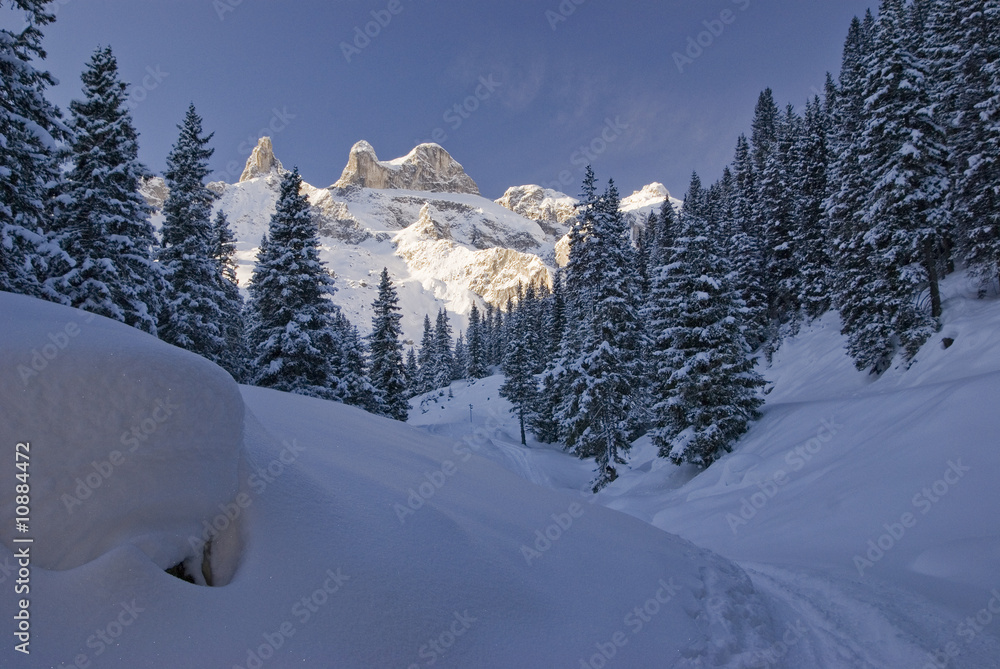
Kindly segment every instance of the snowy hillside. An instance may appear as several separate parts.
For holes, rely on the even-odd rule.
[[[403,331],[410,340],[419,341],[424,315],[446,308],[457,331],[466,328],[466,317],[473,301],[501,306],[517,293],[519,284],[551,285],[552,272],[564,256],[556,250],[569,229],[577,200],[564,194],[534,186],[513,188],[495,203],[479,195],[474,183],[445,151],[435,145],[423,145],[404,157],[390,161],[378,161],[371,146],[361,141],[352,150],[343,178],[328,189],[305,185],[322,238],[322,257],[336,276],[339,291],[335,300],[363,333],[371,327],[371,304],[380,269],[387,266],[397,283],[403,315]],[[243,287],[250,280],[260,240],[265,233],[277,199],[282,163],[276,158],[271,140],[264,136],[252,153],[239,184],[212,183],[211,188],[220,195],[216,207],[226,213],[238,241],[239,279]],[[661,184],[653,184],[623,200],[623,210],[640,223],[670,195]],[[155,208],[161,206],[167,192],[160,178],[145,184],[144,195]],[[362,187],[373,182],[381,188]]]
[[[17,657],[16,667],[78,666],[215,669],[221,667],[505,667],[604,666],[610,658],[627,667],[748,667],[781,637],[768,603],[735,564],[638,520],[588,503],[584,496],[536,487],[479,456],[481,437],[468,430],[462,440],[445,439],[338,404],[235,385],[214,365],[120,324],[22,296],[0,293],[0,372],[8,382],[0,390],[0,435],[11,464],[19,441],[30,451],[30,526],[25,534],[14,533],[13,495],[3,496],[0,559],[7,581],[19,554],[28,556],[26,606],[4,596],[2,613],[9,622],[20,609],[28,610],[29,655]],[[173,570],[203,584],[188,583],[164,571],[185,561]]]
[[[733,559],[748,572],[758,592],[768,595],[777,623],[803,628],[775,667],[1000,667],[1000,632],[994,619],[1000,611],[1000,536],[994,511],[1000,505],[997,401],[1000,397],[1000,303],[977,299],[964,274],[945,282],[945,329],[925,345],[910,368],[896,367],[877,379],[856,371],[845,352],[837,314],[830,313],[786,342],[763,373],[771,385],[763,416],[739,442],[735,450],[703,473],[662,460],[645,437],[634,444],[629,469],[597,496],[598,501]],[[490,428],[485,455],[536,484],[562,490],[587,491],[594,465],[562,453],[559,447],[534,443],[521,448],[516,422],[498,395],[500,376],[473,383],[455,383],[450,397],[433,394],[414,400],[410,422],[438,435],[455,435],[468,428],[470,420]]]

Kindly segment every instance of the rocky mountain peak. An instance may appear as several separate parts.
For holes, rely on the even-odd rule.
[[[276,173],[280,174],[284,169],[279,160],[275,157],[271,138],[266,136],[260,138],[247,161],[246,166],[239,180],[240,184],[251,179]]]
[[[439,144],[420,144],[404,157],[389,161],[380,161],[373,147],[366,141],[362,140],[355,144],[350,151],[349,159],[340,179],[334,184],[333,188],[344,188],[354,186],[376,189],[395,189],[440,192],[479,194],[478,186],[465,172],[463,167]]]
[[[577,200],[563,193],[549,189],[545,189],[537,185],[525,185],[510,188],[494,202],[526,218],[542,223],[559,224],[564,225],[569,223],[575,218]]]

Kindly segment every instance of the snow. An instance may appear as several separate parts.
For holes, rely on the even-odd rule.
[[[774,649],[774,667],[924,667],[950,649],[949,666],[994,667],[1000,654],[1000,581],[1000,536],[993,511],[1000,505],[997,401],[1000,389],[1000,302],[975,299],[975,285],[961,273],[942,282],[945,327],[924,346],[910,366],[894,366],[878,379],[857,371],[845,351],[837,314],[828,314],[785,342],[769,367],[759,368],[770,384],[763,416],[728,455],[703,472],[689,466],[677,467],[660,457],[646,436],[634,443],[627,470],[596,497],[599,503],[636,517],[735,561],[749,576],[757,592],[768,599],[776,629],[787,628],[795,643]],[[468,403],[476,416],[492,416],[494,426],[485,455],[532,481],[561,490],[587,491],[594,466],[563,453],[556,446],[531,443],[521,449],[516,421],[493,391],[489,378],[472,386],[452,385],[452,399],[416,402],[409,421],[437,434],[452,434],[468,423]]]
[[[0,293],[4,387],[0,399],[0,439],[7,445],[26,438],[32,443],[32,561],[30,579],[31,654],[16,659],[19,667],[420,667],[603,666],[610,655],[620,666],[751,667],[782,633],[746,573],[727,560],[640,521],[591,503],[592,497],[535,486],[478,454],[480,439],[472,429],[443,438],[424,429],[371,416],[353,407],[234,384],[220,368],[123,325],[29,298]],[[93,461],[119,447],[119,433],[143,417],[163,394],[175,413],[148,430],[147,439],[85,502],[87,524],[78,528],[67,522],[57,493]],[[214,588],[182,582],[163,570],[198,544],[198,537],[212,539],[211,566],[230,567]],[[10,498],[4,498],[1,558],[6,581],[15,565]],[[16,369],[37,350],[53,354],[25,387]],[[18,606],[7,583],[0,607],[8,621]]]
[[[387,266],[399,292],[404,336],[410,341],[419,342],[424,315],[446,308],[456,332],[465,328],[473,300],[484,306],[481,296],[493,297],[497,291],[515,291],[518,282],[528,283],[531,273],[551,272],[557,237],[546,232],[537,222],[522,217],[485,198],[470,194],[396,190],[354,189],[344,195],[335,189],[317,189],[304,183],[303,191],[329,224],[321,224],[321,258],[336,277],[338,289],[335,300],[364,335],[371,329],[372,305],[380,271]],[[222,194],[215,207],[226,213],[237,241],[238,280],[245,289],[252,273],[260,240],[265,233],[277,199],[277,178],[270,174],[233,185],[220,185]],[[440,239],[424,234],[421,217],[424,207],[448,237]],[[405,250],[399,248],[400,236],[408,229],[413,230]]]
[[[679,212],[683,202],[672,196],[663,184],[655,182],[635,192],[631,195],[622,199],[621,204],[622,211],[633,214],[639,221],[644,222],[652,212],[659,213],[664,201],[669,199],[674,209]]]
[[[237,493],[243,403],[227,374],[198,356],[175,349],[120,323],[5,292],[0,298],[0,366],[5,383],[0,389],[0,444],[29,441],[33,455],[30,461],[34,565],[50,569],[72,569],[94,560],[116,546],[135,545],[162,569],[193,556],[186,537],[200,533],[202,520]],[[0,520],[9,533],[14,526],[14,509],[8,497],[0,508]],[[162,481],[184,481],[182,486],[163,486]],[[219,565],[219,569],[233,569],[234,564]]]

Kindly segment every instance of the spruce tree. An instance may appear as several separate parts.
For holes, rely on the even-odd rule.
[[[419,370],[416,353],[412,345],[408,350],[405,363],[405,373],[407,384],[406,398],[408,398],[418,394],[420,385]]]
[[[823,205],[828,189],[827,171],[830,160],[830,152],[828,147],[829,119],[818,97],[807,103],[797,153],[797,162],[792,173],[799,175],[800,183],[795,213],[794,264],[799,275],[797,300],[807,317],[813,320],[824,314],[831,306],[830,255],[828,249],[829,243]]]
[[[401,334],[401,318],[397,293],[388,272],[387,268],[383,268],[380,278],[377,297],[373,303],[372,333],[369,337],[369,345],[371,362],[369,375],[378,394],[380,414],[405,422],[408,415],[409,407],[406,397],[406,377],[402,351]]]
[[[350,322],[340,309],[335,307],[333,314],[333,324],[334,340],[340,343],[339,347],[335,348],[331,357],[331,367],[334,377],[340,380],[343,392],[337,399],[346,404],[356,406],[374,414],[383,414],[383,404],[378,392],[369,378],[367,350],[357,327]]]
[[[170,191],[163,208],[162,246],[159,252],[159,260],[167,280],[167,291],[159,321],[159,335],[163,340],[203,356],[215,362],[223,362],[226,356],[225,315],[223,307],[228,301],[220,281],[221,269],[211,255],[214,244],[211,211],[215,195],[203,184],[209,173],[208,161],[212,154],[208,144],[213,135],[202,135],[202,120],[191,104],[180,127],[180,135],[167,158],[166,181]]]
[[[959,47],[961,51],[960,75],[955,83],[959,90],[956,113],[953,122],[953,137],[952,160],[957,169],[955,202],[956,232],[961,257],[977,284],[980,296],[984,296],[992,285],[1000,289],[1000,44],[996,37],[1000,29],[1000,2],[993,0],[976,3],[965,0],[957,3],[961,14]]]
[[[929,96],[926,72],[903,25],[907,13],[902,0],[883,0],[878,23],[878,38],[865,81],[867,123],[861,134],[862,169],[871,176],[872,185],[861,213],[864,229],[853,246],[868,256],[869,272],[857,290],[868,293],[873,304],[857,327],[849,330],[849,349],[859,369],[884,370],[899,347],[908,361],[938,327],[941,313],[940,280],[945,270],[944,239],[950,226],[947,198],[949,187],[942,127],[938,124]],[[924,290],[927,295],[927,306],[918,301]]]
[[[486,359],[487,355],[483,324],[479,309],[475,301],[473,301],[469,317],[469,325],[467,335],[468,375],[470,379],[477,379],[485,377],[488,373]]]
[[[39,279],[47,270],[48,262],[64,259],[57,246],[47,241],[42,229],[51,201],[51,184],[58,181],[57,142],[65,138],[67,133],[59,112],[45,97],[46,90],[57,83],[48,72],[37,69],[35,62],[45,59],[41,29],[55,19],[44,0],[15,0],[13,5],[27,19],[21,31],[0,29],[0,118],[0,137],[4,138],[0,158],[0,290],[45,297],[60,302],[60,296],[44,289]]]
[[[455,341],[453,357],[454,369],[454,375],[455,380],[469,379],[468,366],[469,361],[466,341],[464,333],[460,332]]]
[[[434,388],[436,340],[429,315],[425,315],[423,326],[423,333],[419,353],[419,381],[415,390],[416,394],[428,392]]]
[[[745,432],[749,421],[757,417],[762,400],[757,392],[764,382],[755,372],[741,327],[742,301],[728,283],[729,267],[712,240],[700,233],[704,223],[696,212],[686,211],[682,215],[683,234],[677,239],[667,262],[660,266],[654,278],[652,304],[648,314],[650,329],[654,332],[653,355],[656,364],[651,391],[654,428],[650,434],[662,457],[668,457],[676,464],[687,462],[706,468],[730,449],[735,439]]]
[[[757,198],[756,179],[750,145],[746,137],[742,135],[738,139],[733,165],[733,236],[730,240],[729,253],[734,262],[734,288],[738,291],[746,309],[743,321],[744,333],[749,344],[754,350],[766,342],[768,329],[768,295],[766,285],[766,257],[762,232],[757,223],[755,205]],[[657,254],[658,265],[667,264],[677,236],[676,231]]]
[[[249,287],[250,299],[247,310],[251,313],[249,338],[252,360],[252,384],[327,399],[342,400],[347,394],[346,384],[338,375],[346,364],[346,357],[337,330],[337,309],[329,298],[334,289],[332,278],[319,258],[318,231],[312,220],[307,199],[300,194],[301,178],[297,168],[282,178],[278,203],[270,221],[267,242],[259,254]]]
[[[525,426],[531,419],[531,412],[536,398],[536,385],[532,370],[531,352],[526,337],[528,327],[515,327],[510,334],[502,366],[505,379],[499,391],[501,396],[511,402],[519,421],[521,444],[526,446],[526,435]],[[509,319],[520,325],[527,325],[518,319]]]
[[[235,239],[224,213],[220,209],[213,220],[209,257],[214,261],[218,269],[217,278],[222,299],[219,305],[223,319],[220,324],[221,334],[225,344],[217,362],[239,382],[246,381],[248,357],[245,341],[244,300],[238,287]]]
[[[452,345],[452,332],[450,322],[446,311],[442,308],[438,312],[435,323],[434,336],[434,351],[432,359],[432,389],[448,387],[455,378],[455,369]]]
[[[138,160],[137,135],[127,105],[127,88],[119,79],[117,62],[110,48],[106,47],[95,51],[82,77],[85,99],[70,103],[72,134],[68,152],[72,168],[65,177],[60,204],[51,229],[52,236],[69,257],[68,262],[52,263],[46,285],[51,291],[60,295],[66,304],[117,320],[155,335],[161,295],[165,286],[159,265],[154,263],[155,235],[149,219],[150,210],[139,192],[140,181],[148,172]]]
[[[629,227],[620,210],[620,200],[614,182],[610,180],[604,194],[583,213],[583,234],[576,242],[588,249],[583,253],[589,257],[589,266],[575,268],[574,281],[582,281],[574,288],[582,301],[582,313],[590,317],[581,323],[583,333],[579,354],[566,365],[572,372],[560,418],[568,446],[581,458],[595,458],[598,467],[593,489],[595,493],[617,478],[617,467],[625,462],[624,455],[629,450],[634,433],[641,337],[636,299],[635,255],[629,237]]]

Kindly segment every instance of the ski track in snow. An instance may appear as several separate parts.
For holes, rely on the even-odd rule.
[[[836,579],[801,569],[751,563],[739,563],[760,593],[766,595],[776,610],[772,611],[777,626],[784,630],[806,630],[805,634],[789,633],[790,644],[775,645],[774,657],[783,661],[775,666],[812,667],[819,669],[892,669],[898,667],[923,668],[930,660],[929,649],[939,648],[956,638],[951,634],[961,621],[936,606],[915,596],[890,587]],[[960,644],[962,652],[951,667],[1000,667],[1000,643],[989,637],[980,635],[969,644]]]

